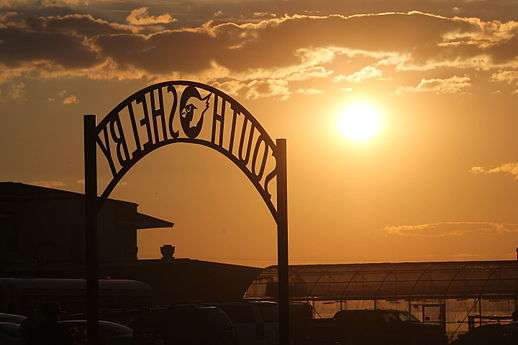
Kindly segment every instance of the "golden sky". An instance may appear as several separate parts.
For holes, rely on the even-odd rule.
[[[446,0],[342,1],[334,0],[262,1],[162,1],[0,0],[0,154],[2,158],[1,180],[26,182],[82,192],[82,114],[93,113],[100,119],[133,92],[158,81],[186,79],[203,82],[230,93],[258,119],[273,138],[288,139],[288,189],[291,263],[318,263],[453,260],[513,259],[518,245],[518,111],[518,5],[517,1]],[[262,266],[276,262],[276,227],[267,208],[245,175],[225,157],[205,147],[179,144],[165,147],[144,158],[118,185],[111,197],[138,202],[140,210],[175,222],[174,230],[145,230],[139,234],[140,257],[158,257],[161,243],[176,244],[177,256]],[[365,103],[375,108],[380,121],[378,131],[365,140],[352,140],[340,130],[345,108]]]

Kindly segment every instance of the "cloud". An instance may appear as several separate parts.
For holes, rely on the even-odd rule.
[[[22,6],[26,6],[34,4],[36,2],[33,0],[0,0],[0,8],[13,8]]]
[[[357,83],[370,79],[380,79],[383,75],[382,71],[376,67],[372,66],[366,66],[360,70],[349,75],[338,75],[333,79],[338,82],[341,81],[346,81],[350,82]]]
[[[272,18],[276,17],[276,15],[275,13],[265,12],[255,12],[254,11],[253,16],[261,18]]]
[[[276,68],[250,68],[243,72],[239,71],[232,71],[226,68],[227,77],[243,81],[248,81],[260,79],[276,79],[288,81],[303,81],[320,78],[325,78],[333,74],[333,71],[329,70],[324,66],[334,60],[337,55],[341,54],[341,51],[331,48],[316,48],[310,49],[302,48],[293,53],[298,58],[293,64]]]
[[[500,71],[491,75],[491,81],[496,82],[505,82],[508,84],[512,84],[516,82],[518,82],[518,70],[513,70],[515,71]]]
[[[90,1],[91,0],[42,0],[38,3],[40,3],[42,7],[64,7],[83,6],[88,6]]]
[[[58,101],[63,104],[65,105],[69,105],[78,104],[79,102],[79,98],[75,95],[71,94],[66,90],[61,90],[56,94],[58,95],[52,96],[47,98],[48,102],[54,102]]]
[[[288,82],[284,80],[272,79],[261,81],[253,81],[249,82],[246,86],[248,90],[245,95],[245,98],[254,100],[256,99],[268,97],[277,97],[281,100],[286,100],[291,96],[291,92],[288,87]]]
[[[438,78],[426,79],[422,79],[417,86],[407,86],[399,87],[396,91],[397,94],[407,93],[432,92],[436,94],[451,94],[464,93],[467,89],[471,87],[471,79],[468,77],[464,77],[454,76],[449,78],[443,79]]]
[[[21,99],[25,98],[26,91],[24,82],[17,82],[19,83],[14,83],[11,87],[9,91],[9,97],[16,100],[17,99]]]
[[[383,229],[388,235],[405,236],[430,237],[440,237],[463,236],[471,234],[476,234],[478,235],[483,233],[490,234],[518,233],[518,224],[509,224],[493,222],[438,222],[440,223],[435,223],[412,225],[403,225],[387,226]]]
[[[5,7],[9,8],[30,7],[69,7],[88,6],[93,0],[0,0],[0,8]]]
[[[213,61],[217,61],[222,48],[220,44],[208,31],[202,28],[191,31],[183,30],[169,30],[150,35],[123,34],[119,35],[101,35],[94,38],[93,42],[103,55],[111,59],[122,69],[137,68],[153,74],[165,74],[175,71],[188,72],[195,72],[210,68]]]
[[[459,47],[440,47],[444,35],[451,31],[460,30],[467,32],[480,30],[477,25],[466,20],[441,17],[417,12],[346,16],[335,15],[327,16],[305,16],[297,15],[239,24],[234,23],[210,24],[202,27],[160,32],[132,41],[139,53],[147,55],[146,62],[152,61],[155,54],[161,57],[170,55],[172,46],[189,48],[185,50],[179,48],[169,63],[169,69],[182,70],[182,64],[177,62],[182,60],[184,53],[193,60],[189,65],[194,69],[206,66],[213,61],[233,71],[261,68],[265,69],[280,68],[295,64],[298,58],[297,53],[302,49],[335,49],[334,54],[341,50],[362,51],[374,58],[378,55],[383,55],[378,64],[392,65],[398,70],[427,70],[445,67],[452,68],[492,68],[491,55],[480,48],[469,52]],[[113,36],[106,42],[111,45],[128,44],[128,36]],[[149,65],[140,64],[138,54],[135,59],[128,58],[136,68],[153,69],[153,64]],[[373,35],[371,27],[384,27],[388,29]],[[410,35],[403,24],[414,27],[415,31]],[[374,65],[362,73],[376,72]],[[122,60],[119,55],[112,55],[115,62]],[[106,46],[103,39],[100,43],[101,49]],[[319,32],[318,37],[312,32]],[[191,42],[183,43],[188,38]],[[171,49],[166,50],[161,44]]]
[[[462,18],[461,20],[465,21],[473,25],[473,29],[465,31],[460,29],[450,31],[442,35],[442,42],[438,45],[443,47],[450,46],[472,46],[483,49],[497,46],[508,41],[513,38],[515,31],[518,27],[518,22],[511,21],[503,23],[499,21],[484,21],[478,18]]]
[[[158,67],[152,61],[169,61],[168,65],[162,62],[164,68],[178,71],[200,69],[214,61],[233,70],[240,70],[257,67],[281,67],[294,63],[298,57],[294,53],[303,48],[333,46],[372,51],[419,51],[423,39],[441,42],[440,33],[431,32],[434,27],[440,27],[444,33],[460,25],[450,19],[417,13],[390,13],[381,15],[331,16],[297,16],[269,19],[245,24],[226,23],[174,30],[166,30],[147,35],[126,32],[132,28],[82,15],[72,15],[57,17],[42,17],[34,21],[28,21],[30,30],[10,26],[10,31],[3,33],[7,37],[21,35],[40,35],[34,38],[41,42],[52,41],[69,44],[61,41],[74,38],[76,42],[72,46],[91,48],[88,56],[95,52],[103,53],[105,59],[110,58],[117,63],[152,70]],[[147,8],[139,8],[131,13],[128,20],[135,25],[169,22],[169,18],[148,16]],[[87,36],[89,45],[82,37],[44,37],[50,33],[63,35],[72,32]],[[45,55],[42,51],[36,56],[66,66],[57,57]],[[369,26],[392,28],[372,36]],[[400,21],[417,28],[411,35],[401,27]],[[8,55],[19,62],[24,55],[12,56],[16,49],[10,49]],[[34,52],[45,50],[43,46],[34,45],[30,48]],[[184,56],[192,60],[190,64],[182,63]],[[128,54],[123,55],[118,52],[123,48],[129,50]],[[14,41],[9,48],[18,48]],[[26,60],[35,59],[29,54]],[[62,59],[73,60],[65,55]],[[379,34],[387,36],[385,41]],[[312,32],[320,32],[317,37]],[[464,25],[471,25],[460,21]]]
[[[0,83],[21,76],[28,78],[49,78],[130,79],[163,80],[167,78],[189,78],[214,83],[224,83],[252,98],[266,94],[287,95],[310,87],[296,83],[313,79],[342,80],[356,83],[371,79],[394,80],[393,74],[410,72],[417,74],[439,69],[448,69],[452,77],[444,79],[416,76],[420,82],[415,86],[405,86],[398,89],[398,93],[411,92],[458,93],[465,92],[472,84],[470,73],[481,71],[513,71],[518,68],[518,53],[516,37],[516,21],[502,22],[470,18],[448,17],[415,11],[352,15],[295,15],[280,17],[260,17],[242,18],[237,22],[211,22],[196,26],[165,29],[159,25],[174,22],[170,14],[151,16],[147,7],[133,9],[128,18],[128,24],[122,24],[84,14],[70,14],[58,16],[27,16],[16,14],[0,17]],[[351,62],[364,67],[356,71],[344,70]],[[270,86],[277,91],[264,93]],[[279,90],[286,87],[289,92]],[[462,74],[454,72],[462,69]]]
[[[0,102],[13,101],[21,101],[26,100],[26,86],[24,82],[20,81],[16,82],[12,82],[0,90]]]
[[[470,170],[471,173],[478,174],[507,174],[512,176],[516,179],[518,179],[518,163],[516,162],[510,162],[512,163],[507,163],[491,168],[487,168],[479,166],[473,167]]]
[[[296,93],[306,95],[316,95],[324,93],[324,91],[320,89],[312,88],[300,88],[296,90]]]
[[[69,33],[56,31],[34,30],[10,26],[6,28],[0,28],[0,41],[2,45],[2,49],[0,49],[0,68],[5,65],[6,69],[40,64],[45,61],[50,65],[59,66],[68,68],[91,67],[99,63],[101,59],[91,45],[85,39],[79,39],[76,35]]]
[[[140,26],[154,25],[165,24],[169,24],[176,21],[169,13],[161,14],[163,15],[153,16],[149,15],[149,7],[142,7],[132,10],[126,19],[128,23],[133,25]]]
[[[53,32],[72,33],[89,37],[104,34],[137,33],[140,29],[130,25],[117,23],[93,17],[92,15],[86,14],[67,14],[69,15],[55,16],[51,16],[31,17],[23,19],[18,23],[22,23],[32,30],[37,30]]]
[[[65,105],[69,105],[78,104],[79,102],[79,100],[77,96],[73,95],[70,95],[64,98],[62,103]]]

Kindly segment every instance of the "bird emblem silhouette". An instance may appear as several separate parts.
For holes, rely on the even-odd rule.
[[[202,98],[198,90],[192,86],[188,86],[183,92],[180,101],[180,120],[183,130],[188,137],[192,139],[196,138],[200,134],[203,124],[204,115],[209,107],[209,101],[211,94],[209,94]]]

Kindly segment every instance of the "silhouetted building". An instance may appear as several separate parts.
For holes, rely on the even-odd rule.
[[[171,228],[173,223],[139,213],[135,203],[110,199],[105,202],[99,216],[98,234],[99,238],[99,279],[132,279],[147,283],[152,289],[152,302],[159,304],[202,301],[224,301],[240,299],[248,286],[256,277],[260,269],[252,267],[194,260],[184,258],[174,259],[175,246],[167,244],[159,248],[163,258],[154,260],[137,260],[137,231],[141,229],[156,228]],[[0,278],[84,278],[85,273],[84,258],[84,194],[18,183],[0,182],[0,229],[3,241],[0,241]],[[0,285],[0,301],[4,292]]]
[[[0,263],[9,264],[30,264],[67,263],[78,264],[84,260],[85,254],[84,223],[84,194],[12,182],[0,182],[0,229],[2,236],[0,243]],[[101,263],[120,262],[133,262],[137,260],[137,231],[142,229],[157,228],[171,228],[173,223],[137,212],[137,203],[108,199],[99,213],[98,223],[99,249],[99,259]]]

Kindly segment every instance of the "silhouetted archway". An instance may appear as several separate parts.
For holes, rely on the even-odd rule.
[[[98,309],[97,296],[98,290],[97,225],[96,220],[99,209],[125,174],[146,155],[163,146],[176,143],[189,143],[201,145],[214,149],[227,157],[247,176],[261,196],[277,224],[278,241],[279,293],[279,330],[280,344],[289,345],[289,307],[288,262],[286,147],[286,139],[278,139],[274,142],[257,120],[237,101],[225,93],[208,85],[189,81],[168,81],[149,86],[131,95],[114,108],[97,124],[95,115],[84,115],[85,184],[86,204],[85,220],[86,224],[87,300],[88,345],[98,344]],[[97,189],[97,149],[99,147],[111,177],[99,197]]]

